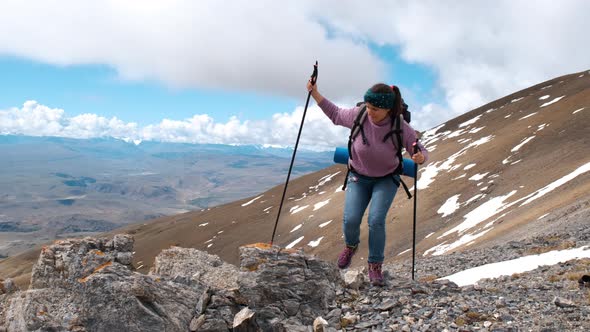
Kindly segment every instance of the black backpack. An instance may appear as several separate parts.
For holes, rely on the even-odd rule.
[[[391,128],[389,132],[384,136],[383,141],[384,143],[387,139],[391,139],[393,145],[397,147],[397,151],[396,155],[399,162],[397,167],[391,175],[392,179],[399,188],[400,182],[409,198],[413,198],[407,186],[400,177],[399,183],[394,176],[403,174],[403,160],[402,153],[403,143],[402,139],[403,135],[403,131],[401,123],[405,120],[408,124],[411,118],[408,106],[402,99],[402,114],[392,119]],[[364,102],[360,102],[356,105],[361,108],[355,119],[349,136],[348,147],[349,159],[352,160],[352,144],[354,140],[360,132],[364,145],[369,144],[364,134],[363,125],[367,117],[366,106]],[[347,182],[351,167],[350,163],[348,163],[347,172],[342,190],[346,189]],[[395,143],[393,136],[395,135],[398,144]]]

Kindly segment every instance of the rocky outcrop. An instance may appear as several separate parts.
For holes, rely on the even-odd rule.
[[[147,276],[133,271],[132,262],[133,238],[128,235],[117,235],[111,240],[90,238],[60,241],[43,249],[33,270],[30,288],[25,291],[18,291],[9,280],[3,281],[0,288],[0,331],[188,331],[256,331],[261,330],[292,331],[313,325],[316,317],[327,314],[335,305],[336,292],[341,283],[339,274],[334,265],[305,256],[301,251],[282,250],[278,247],[254,246],[241,248],[242,265],[241,269],[223,262],[218,257],[193,249],[173,247],[158,254],[153,268]]]
[[[4,303],[7,307],[4,324],[6,331],[35,331],[39,330],[74,331],[117,331],[124,327],[126,331],[177,331],[186,330],[194,311],[194,306],[200,296],[199,289],[175,282],[153,275],[143,275],[131,271],[130,266],[132,257],[133,239],[125,235],[117,235],[111,240],[86,238],[82,240],[63,240],[43,249],[37,263],[34,268],[29,289],[12,297]]]
[[[336,307],[336,294],[342,287],[342,280],[336,265],[304,255],[302,251],[288,250],[262,245],[240,247],[241,273],[238,281],[240,294],[247,300],[249,308],[256,312],[256,321],[263,330],[278,330],[295,331],[307,326],[312,326],[316,317],[327,314],[331,309]]]
[[[341,280],[338,270],[334,265],[306,255],[301,251],[291,250],[284,250],[278,247],[259,244],[240,247],[241,266],[239,271],[235,268],[222,262],[216,257],[191,249],[175,248],[164,252],[156,258],[157,266],[153,271],[168,275],[176,280],[190,284],[194,282],[205,284],[207,288],[197,305],[196,315],[190,326],[190,331],[221,331],[225,330],[244,331],[308,331],[307,326],[311,327],[318,316],[325,315],[336,306],[336,294],[341,288]]]

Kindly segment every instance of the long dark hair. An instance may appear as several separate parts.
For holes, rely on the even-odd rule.
[[[397,86],[392,86],[382,83],[377,83],[370,88],[370,91],[376,93],[395,93],[395,99],[393,108],[391,109],[390,116],[394,118],[402,114],[401,94]]]

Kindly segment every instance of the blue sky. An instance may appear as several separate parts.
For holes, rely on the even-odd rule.
[[[294,98],[259,95],[247,92],[215,90],[208,91],[203,89],[189,88],[173,88],[156,81],[126,81],[119,79],[116,70],[106,65],[89,65],[57,66],[21,58],[0,56],[0,68],[3,83],[0,92],[0,110],[22,105],[25,100],[35,100],[50,107],[58,107],[63,109],[71,116],[87,113],[93,113],[106,117],[116,117],[127,122],[136,122],[141,125],[158,123],[164,118],[180,120],[192,117],[195,113],[204,112],[209,113],[215,120],[225,122],[233,115],[255,120],[267,118],[272,112],[294,109],[298,102]]]
[[[170,87],[155,80],[137,81],[127,81],[119,79],[115,69],[106,65],[78,65],[58,66],[15,56],[0,56],[0,68],[3,83],[0,92],[0,110],[22,105],[25,100],[34,100],[50,107],[58,107],[63,109],[71,116],[87,113],[94,113],[108,118],[116,117],[126,122],[135,122],[142,126],[157,123],[165,118],[179,120],[189,118],[196,113],[205,112],[217,121],[227,122],[233,114],[243,119],[256,120],[266,119],[273,113],[292,110],[306,100],[306,92],[302,89],[300,98],[285,96],[275,96],[245,91],[225,91],[221,89],[178,88]],[[383,72],[383,81],[409,87],[412,93],[409,99],[445,101],[434,93],[435,72],[422,65],[408,63],[399,58],[398,51],[395,47],[370,45],[371,50],[388,65],[387,72]],[[301,69],[302,72],[310,72],[310,66]]]
[[[590,12],[590,1],[566,0],[557,4],[550,1],[497,1],[493,6],[482,2],[456,1],[452,7],[434,0],[410,1],[302,1],[287,3],[264,0],[224,2],[213,1],[151,0],[143,2],[141,7],[120,1],[86,2],[68,0],[36,3],[8,0],[0,3],[0,29],[12,33],[0,35],[0,134],[49,135],[81,138],[110,136],[134,141],[151,140],[203,143],[294,145],[306,97],[305,84],[315,60],[319,61],[320,75],[318,85],[323,95],[342,107],[352,107],[369,86],[377,82],[396,83],[412,111],[412,125],[419,130],[426,130],[491,101],[553,77],[590,69],[590,46],[579,39],[582,31],[590,31],[590,24],[583,13]],[[346,130],[332,125],[312,101],[302,136],[302,145],[326,149],[346,141]]]

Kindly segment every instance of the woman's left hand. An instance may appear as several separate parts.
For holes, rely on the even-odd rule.
[[[421,151],[419,151],[414,154],[413,153],[412,157],[411,157],[414,162],[418,164],[423,164],[425,160],[425,158]]]

